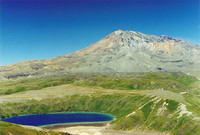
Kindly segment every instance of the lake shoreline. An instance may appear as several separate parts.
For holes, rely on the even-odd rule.
[[[61,127],[53,129],[50,129],[53,131],[67,133],[75,135],[171,135],[171,134],[166,132],[162,132],[151,130],[141,130],[139,129],[127,131],[118,130],[114,130],[110,124],[108,123],[104,125],[95,124],[93,125],[81,125],[65,127]]]
[[[99,127],[103,127],[107,125],[107,123],[103,122],[105,123],[79,123],[69,124],[55,125],[51,125],[43,127],[41,127],[45,129],[52,130],[62,128],[75,127],[84,126],[88,127],[86,126]]]

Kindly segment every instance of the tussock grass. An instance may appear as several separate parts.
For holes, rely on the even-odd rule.
[[[81,86],[83,86],[100,87],[108,89],[131,90],[145,90],[162,89],[177,92],[189,91],[190,87],[188,86],[198,80],[196,78],[184,74],[176,73],[149,73],[147,74],[136,74],[138,75],[133,74],[121,76],[117,75],[86,75],[88,76],[82,75],[71,75],[65,76],[49,77],[33,79],[21,80],[12,81],[4,82],[0,82],[0,95],[5,95],[23,91],[32,90],[36,90],[44,88],[49,87],[65,84],[71,84]]]

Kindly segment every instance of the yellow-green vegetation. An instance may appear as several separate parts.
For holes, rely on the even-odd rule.
[[[4,122],[0,121],[0,135],[62,135],[62,133],[55,132],[51,131],[41,131],[30,129],[24,128],[18,125]]]
[[[147,103],[145,106],[141,107],[143,108],[141,109],[144,115],[144,118],[147,119],[152,110],[152,108],[153,102],[151,102]]]
[[[192,94],[198,96],[196,97],[200,98],[200,80],[198,81],[196,81],[190,85],[190,90]]]
[[[168,102],[167,109],[171,112],[172,112],[176,110],[177,110],[178,106],[179,103],[173,100],[171,100],[167,99],[166,102],[167,104]]]
[[[86,86],[99,87],[111,89],[128,90],[144,90],[161,89],[168,90],[176,92],[188,91],[189,89],[189,85],[198,80],[194,77],[179,73],[150,73],[148,74],[136,74],[114,75],[92,75],[94,74],[88,75],[76,74],[65,76],[50,77],[32,79],[22,80],[18,80],[6,82],[1,82],[0,85],[0,95],[5,95],[23,91],[32,90],[36,90],[48,87],[55,86],[63,84],[72,84],[80,86]]]
[[[69,84],[74,82],[74,77],[66,76],[68,77],[59,76],[61,77],[59,77],[47,78],[49,77],[43,78],[30,79],[24,80],[14,80],[6,82],[0,82],[0,95],[6,95],[23,91],[32,90],[36,90],[44,88],[49,87],[55,86],[63,84]]]
[[[115,116],[117,118],[111,123],[115,129],[121,130],[144,129],[152,129],[160,131],[166,131],[176,135],[197,135],[200,131],[200,121],[194,119],[200,116],[199,112],[200,108],[200,101],[195,92],[194,84],[199,81],[194,77],[178,73],[150,73],[148,74],[128,74],[106,75],[93,74],[87,75],[76,74],[72,75],[47,78],[42,78],[22,80],[18,80],[0,83],[0,94],[4,95],[31,90],[38,90],[43,88],[65,84],[70,84],[73,86],[88,87],[93,88],[98,87],[110,89],[107,93],[100,90],[96,94],[93,92],[80,94],[57,98],[53,97],[49,97],[48,99],[37,100],[33,99],[19,102],[8,102],[0,105],[0,118],[3,118],[21,115],[32,114],[38,114],[60,112],[96,112],[107,113]],[[11,130],[11,125],[0,129],[0,133],[3,132]],[[171,97],[161,96],[166,90]],[[122,93],[112,92],[115,90],[122,90]],[[158,90],[158,94],[152,94]],[[21,127],[17,127],[19,130],[23,130]],[[146,94],[144,90],[149,90]],[[178,94],[182,91],[183,95]],[[130,91],[134,89],[134,93]],[[188,108],[180,108],[185,106]],[[36,132],[34,131],[26,131],[29,132]]]
[[[114,127],[114,129],[129,130],[136,128],[145,129],[155,129],[161,131],[167,131],[173,134],[186,135],[197,135],[200,131],[199,122],[193,120],[193,117],[185,115],[178,117],[181,110],[179,108],[180,103],[173,100],[163,99],[155,97],[135,94],[130,94],[128,95],[124,93],[118,94],[113,94],[97,93],[99,94],[82,95],[66,96],[68,97],[58,98],[44,99],[40,101],[34,100],[29,100],[25,102],[12,103],[0,104],[1,118],[14,116],[18,115],[33,114],[47,113],[60,112],[98,112],[111,114],[115,116],[116,120],[111,123]]]

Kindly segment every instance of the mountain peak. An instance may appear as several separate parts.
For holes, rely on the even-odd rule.
[[[113,33],[118,35],[125,32],[126,31],[120,30],[118,30]]]
[[[191,55],[192,54],[197,52],[193,52],[193,50],[187,50],[190,45],[192,44],[184,40],[168,36],[163,35],[159,36],[149,35],[134,31],[129,31],[117,30],[96,43],[95,43],[88,47],[78,52],[80,52],[84,54],[101,53],[108,52],[117,53],[121,51],[125,52],[129,52],[131,51],[132,53],[137,52],[156,53],[164,55],[168,55],[172,56],[177,55],[181,55],[181,56],[187,53]]]
[[[124,31],[120,29],[116,31],[114,32],[124,32]]]
[[[182,42],[186,42],[186,41],[182,39],[169,36],[165,35],[156,36],[154,35],[150,35],[135,31],[128,31],[118,30],[114,32],[107,36],[114,35],[119,36],[124,38],[129,37],[133,37],[134,39],[134,37],[146,40],[150,42],[164,42],[169,41]]]
[[[200,55],[200,46],[195,45],[184,40],[168,36],[159,36],[149,35],[138,32],[133,31],[129,31],[117,30],[104,38],[86,48],[71,54],[47,60],[41,61],[29,61],[18,64],[15,64],[3,67],[0,71],[0,81],[1,77],[6,78],[18,77],[31,76],[54,74],[60,74],[66,72],[132,72],[181,72],[196,76],[196,77],[200,78],[200,61],[199,63]],[[21,67],[24,67],[22,72]]]
[[[128,35],[136,36],[137,35],[146,35],[136,31],[131,31],[125,30],[127,31],[119,30],[118,30],[114,32],[109,35],[115,34],[113,35],[118,35],[122,36],[123,34]]]

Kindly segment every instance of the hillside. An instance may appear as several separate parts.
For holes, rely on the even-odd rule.
[[[4,122],[0,121],[0,134],[3,135],[39,135],[37,134],[42,135],[67,135],[67,134],[56,132],[45,130],[37,128],[25,128],[18,125]]]
[[[190,43],[182,39],[175,38],[167,36],[159,36],[147,35],[142,33],[131,31],[125,31],[119,30],[114,32],[97,42],[82,50],[63,56],[46,60],[36,60],[21,62],[5,66],[0,67],[0,79],[3,80],[21,78],[44,76],[58,75],[72,73],[112,73],[121,72],[125,73],[130,72],[180,72],[194,76],[200,79],[200,46]]]
[[[118,134],[122,133],[129,135],[135,134],[135,130],[146,133],[150,130],[152,131],[148,133],[160,132],[162,132],[157,134],[165,134],[184,135],[198,135],[200,129],[199,125],[200,113],[199,115],[200,104],[198,96],[199,92],[199,87],[195,85],[200,83],[195,77],[182,74],[174,73],[156,73],[151,74],[126,74],[94,75],[96,74],[62,76],[54,78],[42,78],[13,81],[0,83],[1,88],[0,105],[0,118],[29,114],[38,114],[60,112],[97,112],[111,114],[116,118],[106,129],[102,131],[102,135],[111,135],[114,133]],[[4,129],[5,131],[9,130],[11,125]],[[21,133],[23,130],[21,127],[20,129]],[[66,133],[69,129],[65,129]],[[7,90],[7,93],[2,91]]]

